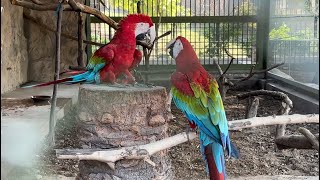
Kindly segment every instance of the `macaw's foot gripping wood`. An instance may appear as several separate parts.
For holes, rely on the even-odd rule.
[[[137,87],[109,87],[106,85],[81,85],[79,93],[79,103],[78,112],[80,127],[78,137],[83,149],[103,149],[123,147],[146,144],[152,142],[166,138],[168,126],[167,122],[169,118],[166,90],[162,87],[151,87],[147,88]],[[116,162],[113,167],[103,162],[81,160],[79,164],[79,173],[77,179],[86,180],[114,180],[116,179],[129,180],[140,179],[138,180],[161,179],[172,179],[173,176],[171,168],[171,163],[166,151],[160,151],[149,158],[155,163],[155,167],[143,160],[135,160],[124,159]]]

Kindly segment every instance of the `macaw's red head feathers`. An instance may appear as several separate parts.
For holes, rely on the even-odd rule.
[[[185,67],[191,66],[191,65],[200,63],[195,51],[189,41],[185,38],[181,36],[178,36],[178,37],[168,42],[166,48],[170,50],[169,53],[176,61],[177,66],[182,67],[182,66]]]
[[[132,29],[134,31],[136,39],[139,40],[145,40],[146,38],[152,42],[152,44],[155,39],[156,34],[155,31],[155,27],[153,23],[151,18],[149,16],[141,14],[129,14],[128,16],[122,19],[119,23],[119,27],[122,29],[130,30]]]

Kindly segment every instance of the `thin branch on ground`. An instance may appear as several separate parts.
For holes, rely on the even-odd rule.
[[[256,74],[266,73],[267,72],[284,64],[285,63],[279,63],[281,64],[277,64],[270,67],[266,69],[258,71],[253,72],[254,66],[254,65],[252,66],[250,72],[248,76],[243,78],[238,81],[239,82],[245,81],[249,79],[255,75]]]
[[[312,145],[314,149],[315,149],[319,151],[319,142],[317,138],[307,129],[302,127],[301,127],[297,130],[306,137]]]
[[[282,92],[277,91],[261,90],[255,90],[257,91],[252,91],[236,95],[238,99],[243,99],[247,98],[251,96],[254,96],[265,95],[273,97],[283,101],[284,102],[289,105],[290,108],[293,108],[293,104],[289,97],[284,93]]]
[[[243,99],[254,96],[265,95],[273,97],[282,101],[286,105],[283,105],[282,115],[288,115],[290,111],[291,108],[293,108],[293,104],[290,98],[285,93],[277,91],[261,90],[255,90],[257,91],[246,92],[248,93],[238,94],[237,97],[239,99]],[[280,124],[282,125],[277,125],[276,130],[276,139],[281,137],[285,135],[285,131],[286,125],[284,124]]]

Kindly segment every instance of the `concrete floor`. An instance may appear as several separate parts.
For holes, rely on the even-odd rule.
[[[46,103],[46,105],[35,105],[30,98],[33,95],[52,95],[53,87],[49,86],[47,87],[43,87],[23,89],[19,88],[14,91],[7,93],[1,95],[1,170],[1,179],[7,179],[5,176],[15,169],[15,165],[26,167],[30,167],[34,162],[35,157],[40,146],[42,146],[45,138],[49,131],[50,104]],[[79,85],[59,85],[57,96],[56,121],[64,117],[65,113],[70,110],[71,106],[77,102]],[[11,164],[8,166],[5,164]]]

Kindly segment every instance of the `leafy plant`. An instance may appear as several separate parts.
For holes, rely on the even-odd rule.
[[[280,27],[276,29],[277,28],[274,28],[270,31],[269,36],[270,40],[274,40],[278,39],[285,40],[292,40],[297,38],[295,37],[294,37],[291,35],[290,34],[291,30],[284,22]]]
[[[252,53],[251,52],[250,48],[256,39],[255,35],[256,27],[256,23],[236,23],[216,23],[205,29],[204,36],[209,39],[209,45],[207,48],[207,52],[210,57],[218,57],[227,56],[224,52],[223,48],[229,49],[237,54],[236,56],[246,56]],[[255,5],[248,0],[244,0],[239,6],[234,8],[235,15],[244,16],[250,15],[254,15],[257,13],[257,9]],[[249,42],[243,42],[242,40],[244,34]],[[229,52],[233,55],[235,54]]]

